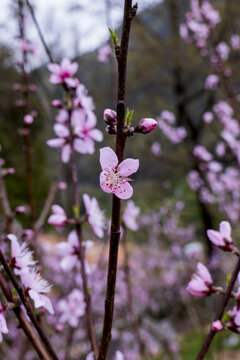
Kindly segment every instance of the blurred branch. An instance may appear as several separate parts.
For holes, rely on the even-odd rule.
[[[26,3],[28,7],[32,18],[35,25],[41,41],[49,58],[49,60],[53,63],[55,62],[53,58],[49,48],[48,47],[43,35],[41,29],[35,16],[34,10],[32,6],[29,1],[30,0],[26,0]]]
[[[113,194],[112,203],[111,230],[110,237],[109,257],[106,296],[105,299],[105,304],[104,321],[98,357],[97,360],[106,360],[111,339],[111,334],[113,319],[116,280],[117,270],[118,253],[120,234],[121,204],[121,200]],[[123,160],[126,138],[126,137],[123,131],[125,120],[125,108],[126,86],[126,72],[127,66],[128,48],[131,26],[132,21],[137,11],[137,3],[132,8],[132,0],[125,0],[124,7],[123,23],[120,50],[117,57],[118,65],[118,85],[117,108],[117,126],[116,149],[116,153],[119,163]]]

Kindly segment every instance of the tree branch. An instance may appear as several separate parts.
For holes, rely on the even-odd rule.
[[[100,347],[99,350],[98,360],[106,360],[111,339],[111,333],[113,320],[115,292],[117,269],[118,251],[120,235],[121,202],[119,198],[114,195],[113,194],[112,205],[111,229],[110,240],[107,285],[105,303],[104,321]],[[127,58],[131,24],[134,16],[137,10],[137,4],[132,7],[132,0],[125,0],[122,34],[119,56],[117,57],[118,63],[118,87],[117,110],[117,127],[116,148],[116,152],[119,164],[123,160],[126,137],[123,132],[125,120],[125,105],[126,83]]]

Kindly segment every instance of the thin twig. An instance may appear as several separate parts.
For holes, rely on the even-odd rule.
[[[45,346],[49,354],[53,360],[58,360],[58,358],[49,341],[45,333],[41,327],[34,313],[31,305],[27,298],[25,296],[22,288],[19,284],[16,278],[8,264],[1,250],[0,251],[0,261],[2,264],[6,272],[9,279],[13,285],[17,292],[22,303],[26,310],[27,314],[32,322],[38,334]]]
[[[225,309],[231,297],[232,291],[235,283],[237,279],[238,274],[240,270],[240,259],[239,257],[231,278],[231,280],[227,288],[226,293],[224,296],[222,301],[217,312],[214,320],[221,320],[224,314]],[[196,358],[196,360],[203,360],[211,344],[213,339],[217,332],[211,329],[208,334],[202,347],[199,353]]]
[[[106,360],[111,339],[111,334],[113,319],[116,280],[117,270],[118,253],[120,234],[121,202],[119,198],[113,195],[112,204],[111,231],[110,238],[109,257],[106,296],[105,301],[105,306],[104,321],[100,347],[99,350],[98,360]],[[131,25],[134,14],[135,15],[137,8],[136,4],[133,9],[131,0],[125,0],[123,20],[123,25],[120,50],[119,55],[117,58],[118,62],[118,87],[117,110],[117,127],[116,152],[119,163],[123,160],[126,137],[123,132],[125,120],[125,104],[126,82],[126,75],[127,61],[128,47]]]
[[[34,10],[32,6],[29,1],[30,0],[26,0],[26,3],[30,11],[30,13],[32,17],[33,21],[35,25],[41,41],[44,47],[50,61],[53,63],[55,62],[51,53],[49,49],[42,33],[41,29],[35,16]]]

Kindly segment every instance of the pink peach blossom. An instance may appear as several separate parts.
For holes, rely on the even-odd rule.
[[[128,199],[132,196],[133,192],[133,187],[127,182],[132,180],[127,177],[137,171],[139,167],[139,160],[130,158],[123,160],[119,165],[117,156],[114,152],[110,147],[105,147],[100,150],[100,163],[103,170],[100,175],[100,186],[104,192],[111,193],[121,199]]]
[[[105,218],[103,213],[99,208],[96,198],[92,198],[92,200],[87,194],[83,194],[83,199],[87,215],[87,220],[92,227],[94,232],[99,238],[103,238],[104,234],[105,222]]]
[[[48,223],[56,227],[62,227],[66,224],[67,218],[66,214],[64,210],[61,206],[54,204],[51,208],[53,213],[48,219]]]
[[[213,230],[211,229],[207,230],[207,235],[209,239],[213,244],[226,251],[232,251],[233,249],[233,242],[231,236],[231,226],[229,222],[227,221],[223,221],[220,223],[219,230],[220,231]]]
[[[211,276],[208,270],[203,264],[199,262],[197,265],[197,272],[193,274],[191,279],[189,283],[188,284],[187,289],[191,294],[196,296],[203,297],[208,295],[211,293],[213,281]]]
[[[78,68],[78,64],[75,62],[71,63],[69,59],[65,58],[61,61],[60,65],[54,63],[50,63],[48,66],[48,70],[52,73],[50,77],[50,82],[54,84],[59,84],[64,82],[77,72]]]
[[[14,234],[10,234],[6,236],[11,242],[11,265],[14,269],[15,274],[19,274],[19,273],[27,268],[32,266],[36,264],[36,261],[33,260],[33,252],[29,250],[28,246],[26,242],[24,242],[20,245],[17,238]]]
[[[25,268],[20,274],[21,280],[28,293],[29,297],[33,300],[35,308],[44,307],[50,314],[54,314],[54,310],[51,302],[47,296],[42,294],[50,292],[51,286],[47,281],[42,278],[40,274],[33,269],[27,269]]]

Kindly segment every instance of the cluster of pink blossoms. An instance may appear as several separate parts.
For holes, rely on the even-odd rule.
[[[47,141],[48,146],[55,148],[61,148],[61,158],[64,163],[67,163],[70,159],[72,151],[72,147],[76,151],[82,154],[93,154],[95,150],[94,141],[102,141],[103,137],[102,133],[97,129],[95,127],[97,121],[94,112],[94,106],[92,98],[88,96],[87,90],[83,84],[80,84],[78,79],[71,77],[78,71],[78,64],[75,62],[71,63],[68,59],[63,59],[60,65],[56,64],[49,64],[48,68],[52,73],[50,77],[50,82],[57,84],[63,84],[74,93],[72,100],[71,112],[67,105],[56,99],[52,102],[54,106],[61,109],[59,113],[56,117],[56,122],[53,128],[58,138],[51,139]]]
[[[164,134],[172,143],[177,144],[181,142],[187,135],[187,133],[184,127],[178,127],[174,126],[176,122],[176,120],[174,114],[166,110],[164,110],[157,119],[159,128],[161,129]]]
[[[215,287],[213,284],[213,280],[210,273],[206,267],[201,263],[197,263],[197,272],[193,274],[191,279],[186,289],[193,295],[201,297],[207,296],[219,292],[221,293],[225,291],[220,287]],[[219,227],[219,231],[214,230],[210,229],[207,231],[207,235],[210,241],[221,250],[225,251],[239,254],[238,250],[234,247],[233,242],[231,235],[231,224],[227,221],[222,221]],[[214,321],[212,324],[212,329],[215,331],[221,331],[224,327],[236,332],[240,333],[240,308],[239,303],[240,287],[239,285],[237,292],[232,292],[232,298],[236,299],[236,304],[232,310],[228,311],[228,319],[224,323],[219,320]],[[238,281],[240,284],[240,278],[238,275]]]
[[[51,302],[48,297],[44,294],[49,292],[51,289],[51,285],[47,281],[42,278],[40,274],[35,268],[37,262],[33,258],[33,252],[29,250],[28,246],[25,242],[20,245],[17,238],[14,234],[10,234],[6,237],[11,241],[11,259],[9,263],[13,270],[16,275],[20,277],[21,282],[24,286],[25,291],[25,295],[30,297],[33,302],[36,309],[42,307],[46,309],[50,314],[54,314],[54,310]],[[7,333],[8,331],[6,321],[4,317],[3,312],[6,308],[4,305],[0,305],[0,341],[2,341],[2,337],[1,333]]]

